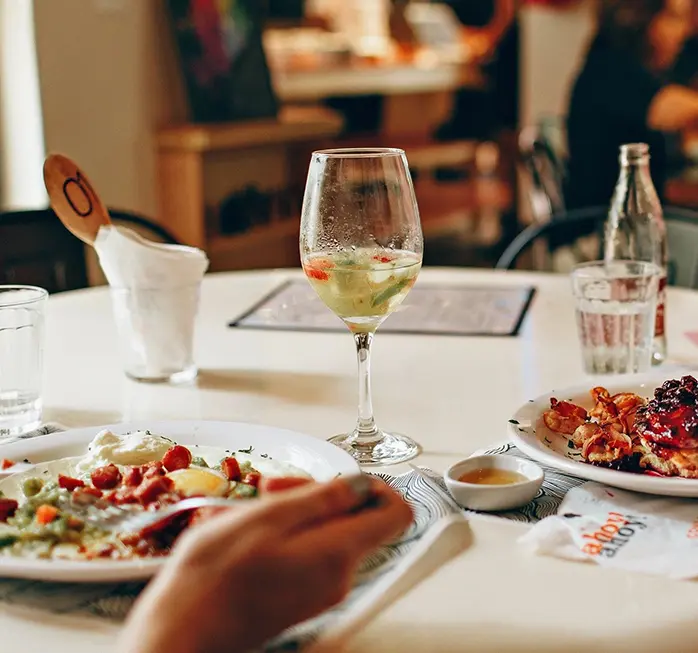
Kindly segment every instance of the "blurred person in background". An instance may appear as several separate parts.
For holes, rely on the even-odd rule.
[[[599,0],[597,30],[572,90],[567,122],[569,159],[566,200],[568,208],[606,205],[610,202],[619,172],[619,148],[623,143],[644,142],[650,146],[652,176],[661,198],[670,168],[668,139],[687,129],[698,126],[698,93],[675,79],[677,60],[694,32],[695,0]]]
[[[436,138],[444,140],[472,138],[479,140],[487,140],[495,137],[503,129],[515,130],[518,125],[518,27],[516,18],[517,0],[444,0],[443,4],[449,5],[462,25],[462,40],[472,58],[483,65],[484,71],[489,80],[489,87],[486,91],[461,89],[456,94],[451,118],[437,130]]]
[[[698,2],[693,1],[693,6],[692,33],[685,43],[684,47],[677,60],[672,72],[672,82],[695,88],[698,88]]]
[[[439,4],[444,4],[452,9],[462,26],[462,40],[474,62],[482,65],[489,82],[487,90],[461,89],[455,93],[453,109],[449,120],[440,127],[435,135],[438,140],[449,140],[469,138],[483,140],[494,138],[503,129],[516,130],[518,123],[518,32],[516,18],[517,0],[430,0]],[[384,96],[371,96],[332,98],[326,102],[330,107],[342,113],[346,120],[345,131],[351,133],[374,133],[380,129]],[[412,0],[390,0],[392,8],[390,25],[393,38],[402,43],[409,43],[414,37],[404,17],[405,8]],[[322,5],[320,0],[312,0],[313,12],[317,12]]]

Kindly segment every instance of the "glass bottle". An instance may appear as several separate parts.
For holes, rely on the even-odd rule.
[[[643,143],[621,145],[620,154],[621,170],[612,200],[605,228],[604,257],[606,261],[621,260],[636,260],[653,262],[663,270],[659,285],[652,363],[657,366],[665,360],[667,353],[667,344],[665,330],[665,303],[668,254],[666,232],[662,207],[651,176],[649,163],[650,159],[649,146]]]

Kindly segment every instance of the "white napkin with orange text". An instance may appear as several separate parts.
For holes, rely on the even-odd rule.
[[[698,577],[698,504],[695,500],[661,497],[624,491],[594,483],[587,483],[568,492],[555,515],[544,519],[531,528],[519,541],[531,551],[539,554],[676,579],[692,579]]]

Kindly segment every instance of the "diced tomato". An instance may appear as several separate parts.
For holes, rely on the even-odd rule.
[[[161,461],[154,461],[141,466],[141,471],[144,479],[149,479],[164,476],[166,472],[163,465]]]
[[[154,501],[162,494],[171,491],[174,485],[170,478],[164,477],[145,479],[141,485],[135,490],[134,495],[138,502],[145,505]]]
[[[251,472],[246,474],[242,479],[242,482],[246,484],[254,487],[258,487],[261,478],[261,474],[257,472]]]
[[[382,263],[388,263],[393,261],[395,257],[384,255],[374,255],[373,259]]]
[[[112,501],[114,503],[121,504],[140,503],[136,495],[137,488],[127,487],[122,487],[116,490]]]
[[[175,445],[166,452],[162,459],[163,466],[170,472],[180,469],[184,469],[190,466],[192,459],[192,454],[186,447],[179,445]]]
[[[113,489],[121,483],[122,476],[117,466],[113,464],[111,464],[95,469],[91,474],[91,481],[95,487],[101,490]]]
[[[321,257],[317,257],[312,259],[312,261],[309,266],[310,267],[323,270],[335,268],[333,261],[329,258]]]
[[[306,267],[305,272],[308,277],[316,279],[316,280],[325,281],[329,280],[329,274],[323,270],[311,267]]]
[[[15,465],[15,462],[11,460],[7,459],[3,459],[0,463],[0,469],[5,470],[9,469]]]
[[[0,497],[0,522],[6,522],[8,518],[14,515],[18,507],[18,502],[12,499]]]
[[[102,497],[104,502],[111,503],[113,504],[118,503],[119,495],[117,490],[109,490],[111,491],[104,492]]]
[[[121,541],[128,546],[135,546],[140,539],[140,535],[137,533],[123,533],[118,536]]]
[[[236,458],[232,457],[228,457],[223,459],[221,463],[221,468],[227,479],[231,481],[239,481],[241,478],[241,473],[239,464]]]
[[[101,558],[110,558],[115,551],[116,551],[116,547],[112,544],[105,544],[96,552],[95,556]]]
[[[54,506],[47,504],[41,504],[36,510],[35,516],[37,523],[42,525],[46,525],[52,522],[58,516],[59,510]]]
[[[123,479],[122,481],[123,485],[131,487],[137,487],[142,482],[143,478],[143,473],[140,467],[136,466],[132,466],[126,468],[123,474]]]
[[[174,491],[169,491],[158,495],[157,499],[146,506],[146,510],[151,511],[156,511],[178,502],[185,498],[185,495]]]
[[[60,474],[58,476],[58,484],[60,488],[66,489],[71,492],[77,488],[81,488],[85,486],[85,484],[82,480]]]
[[[92,503],[97,499],[102,497],[103,495],[102,491],[92,486],[83,486],[85,487],[80,487],[74,490],[72,494],[72,501],[77,504],[88,505]]]

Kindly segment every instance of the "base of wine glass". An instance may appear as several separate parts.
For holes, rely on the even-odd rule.
[[[327,441],[338,446],[348,452],[361,466],[386,466],[406,462],[418,456],[421,452],[421,446],[410,438],[400,434],[381,431],[379,440],[367,445],[359,444],[356,440],[357,436],[356,432],[334,436]]]

